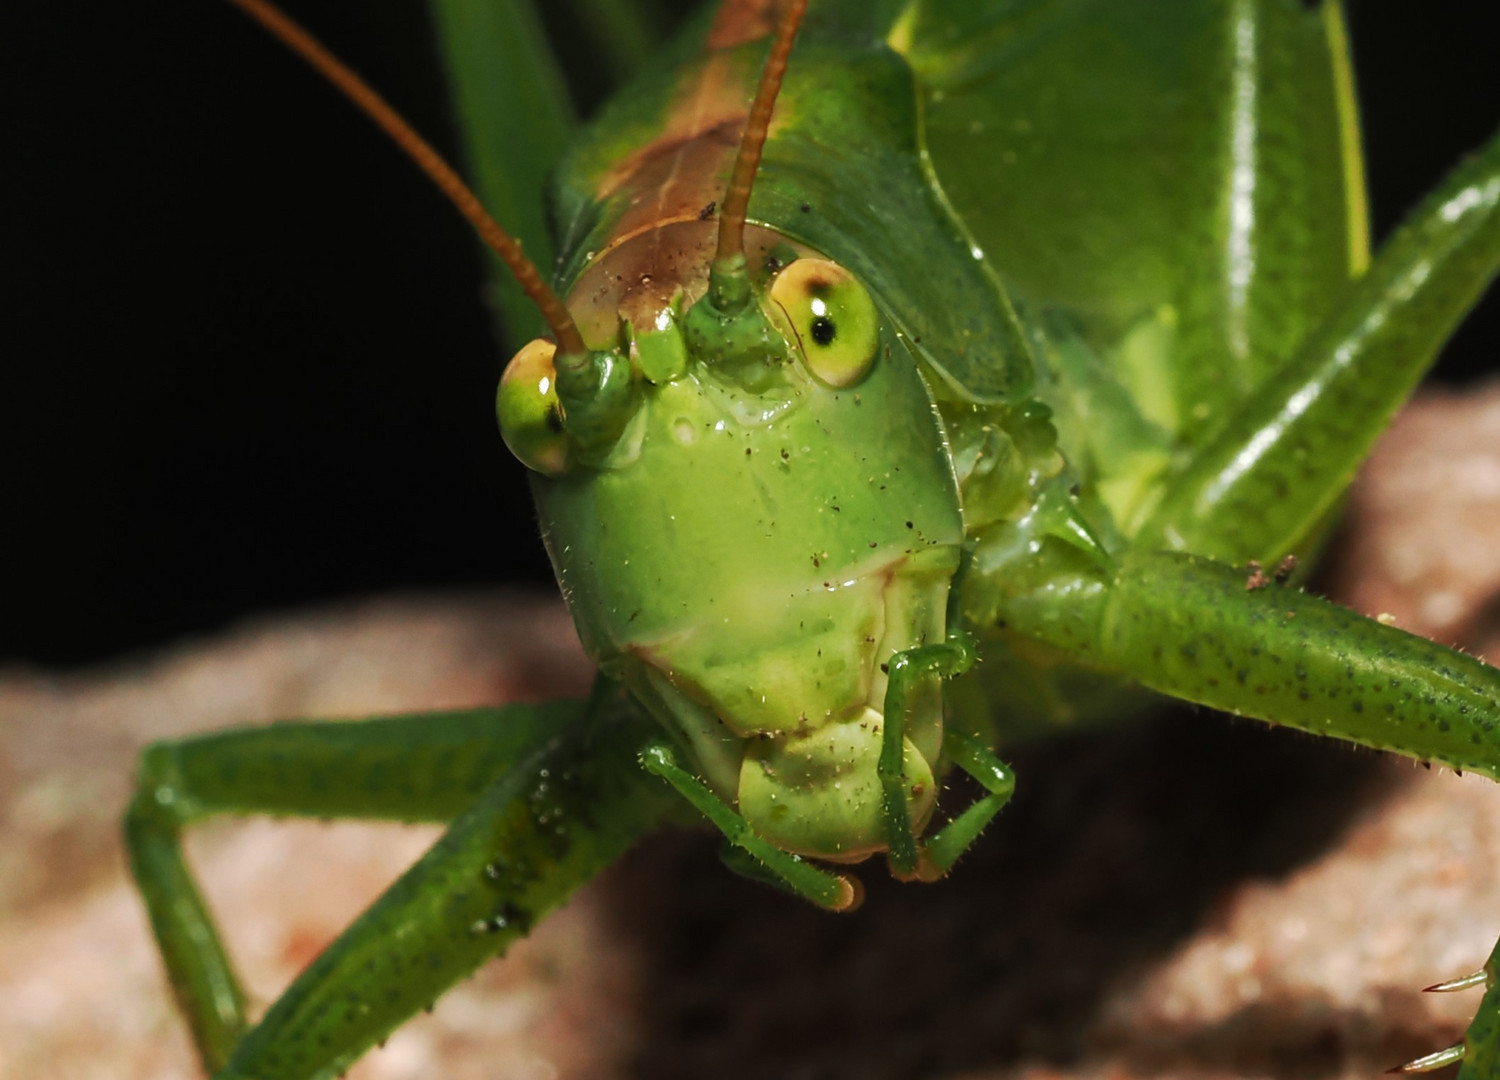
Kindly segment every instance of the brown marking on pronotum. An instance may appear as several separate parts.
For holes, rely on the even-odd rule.
[[[673,98],[660,117],[660,132],[597,177],[593,185],[596,198],[609,205],[609,232],[590,257],[594,263],[628,246],[630,254],[626,262],[633,271],[644,271],[660,282],[673,281],[683,286],[689,301],[701,294],[697,273],[687,273],[681,265],[680,224],[699,223],[705,206],[711,202],[722,214],[724,186],[743,144],[743,133],[752,126],[746,102],[763,71],[748,51],[724,51],[770,33],[774,4],[731,1],[719,14],[718,32],[709,34],[709,54],[680,81]],[[635,298],[627,316],[634,322],[656,315],[643,296]],[[593,275],[586,295],[576,287],[569,299],[593,303],[600,279]],[[667,287],[657,290],[664,301],[672,291]],[[704,272],[715,248],[706,253]]]
[[[769,33],[772,6],[762,2],[730,5],[720,11],[720,24],[739,27],[750,37],[727,33],[709,34],[707,56],[684,78],[660,118],[660,133],[599,174],[593,185],[596,198],[619,205],[618,215],[599,254],[657,226],[692,217],[711,201],[725,217],[736,185],[748,189],[762,144],[771,129],[771,109],[805,0],[795,0],[787,10],[786,29],[763,66],[753,64],[750,55],[726,50]],[[721,197],[726,176],[742,160],[741,176],[729,178],[730,190]],[[745,96],[752,94],[759,105],[745,105]],[[745,157],[747,137],[753,153]]]
[[[704,189],[708,194],[697,199],[695,210],[717,195],[723,173],[729,168],[747,113],[745,95],[754,73],[744,58],[714,53],[682,81],[660,118],[660,133],[616,162],[593,183],[596,197],[602,200],[624,194],[637,204],[659,189],[662,175],[676,181],[681,172],[683,184]],[[705,137],[720,150],[711,161],[699,161],[686,170],[680,158],[683,151]],[[650,163],[655,165],[655,184],[649,183],[640,175]]]
[[[605,198],[621,206],[607,242],[600,248],[599,255],[655,228],[678,221],[696,221],[709,201],[717,202],[723,175],[730,166],[744,120],[742,113],[678,139],[657,139],[643,149],[651,153],[634,155],[631,174],[624,176]]]
[[[669,305],[695,303],[728,249],[745,258],[734,273],[743,275],[745,264],[766,257],[780,238],[745,222],[744,209],[762,148],[771,130],[771,117],[792,44],[807,0],[793,0],[782,16],[769,57],[765,60],[749,114],[743,110],[744,91],[749,81],[748,54],[711,53],[680,85],[664,117],[664,131],[594,182],[597,196],[610,205],[608,235],[590,255],[590,265],[575,283],[569,298],[591,340],[614,332],[621,321],[646,330]],[[704,227],[713,228],[709,207],[718,206],[720,216],[713,256],[703,250]],[[735,174],[722,201],[718,197],[732,160]]]

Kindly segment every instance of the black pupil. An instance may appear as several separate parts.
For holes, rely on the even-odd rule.
[[[836,334],[835,322],[827,316],[817,316],[812,321],[810,329],[811,336],[815,343],[822,347],[827,347],[835,340]]]

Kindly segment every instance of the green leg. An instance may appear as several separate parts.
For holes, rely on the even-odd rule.
[[[862,895],[854,878],[819,869],[796,855],[783,851],[756,834],[742,816],[718,797],[699,779],[680,765],[672,748],[657,738],[647,743],[640,756],[642,768],[665,780],[707,818],[724,836],[729,845],[750,858],[734,855],[725,860],[732,870],[755,880],[768,881],[831,911],[847,911],[857,907]]]
[[[1168,553],[1133,554],[1089,580],[1055,549],[1027,566],[1011,566],[1003,619],[1007,628],[1061,648],[1083,663],[1115,671],[1173,697],[1490,776],[1500,776],[1500,671],[1464,654],[1369,619],[1291,587],[1273,584],[1248,589],[1246,571],[1197,557]],[[1465,1045],[1463,1080],[1495,1080],[1500,1073],[1500,997],[1493,955],[1487,967],[1488,989]],[[1437,1056],[1421,1064],[1436,1068]]]
[[[986,791],[986,795],[974,803],[930,838],[925,845],[926,854],[938,874],[945,874],[973,843],[982,831],[1011,798],[1015,787],[1015,778],[1012,771],[978,741],[956,732],[947,732],[944,741],[944,755],[976,780]]]
[[[219,1077],[334,1077],[369,1047],[527,929],[534,920],[607,864],[663,812],[669,796],[635,769],[632,759],[650,726],[633,714],[613,720],[575,702],[338,723],[283,724],[153,745],[145,751],[125,827],[130,858],[175,990],[208,1070]],[[301,974],[254,1028],[246,1022],[243,993],[213,923],[181,856],[181,830],[213,814],[260,813],[420,821],[454,819],[446,835]]]
[[[1491,776],[1500,775],[1500,672],[1470,656],[1369,619],[1291,586],[1273,584],[1247,589],[1247,571],[1195,556],[1161,552],[1128,554],[1114,569],[1102,572],[1094,587],[1041,588],[1033,577],[1026,592],[1012,592],[1004,607],[1007,628],[1064,649],[1080,662],[1114,671],[1172,697]]]
[[[893,874],[899,877],[913,876],[919,872],[919,851],[908,808],[904,770],[904,741],[909,697],[918,680],[931,677],[950,678],[967,671],[974,661],[974,645],[967,635],[956,633],[943,643],[920,646],[894,655],[887,664],[888,680],[884,706],[884,726],[877,772],[881,782],[889,840],[889,860]]]
[[[1140,546],[1190,551],[1238,564],[1252,558],[1271,564],[1311,531],[1334,506],[1361,463],[1465,313],[1500,268],[1500,137],[1496,137],[1456,170],[1384,246],[1366,273],[1284,369],[1272,376],[1167,485],[1169,492],[1137,538]]]

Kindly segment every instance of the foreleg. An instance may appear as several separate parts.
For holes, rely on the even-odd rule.
[[[338,722],[274,725],[152,745],[143,753],[137,788],[125,820],[126,847],[174,988],[208,1072],[221,1077],[319,1078],[337,1076],[358,1055],[527,930],[536,918],[605,866],[661,815],[671,796],[635,767],[635,753],[650,727],[634,714],[606,717],[612,703],[601,698],[592,710],[577,702]],[[240,985],[206,906],[182,858],[181,833],[190,824],[226,812],[453,822],[443,837],[297,978],[257,1025],[250,1026]]]

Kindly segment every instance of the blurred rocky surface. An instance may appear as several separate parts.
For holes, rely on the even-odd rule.
[[[717,864],[712,837],[666,832],[640,847],[502,960],[487,966],[354,1068],[354,1078],[842,1077],[846,1078],[1364,1078],[1457,1038],[1478,996],[1421,994],[1422,986],[1475,969],[1500,933],[1500,786],[1258,725],[1184,710],[1129,728],[1041,745],[1017,755],[1018,799],[951,878],[934,886],[899,886],[867,867],[868,901],[859,913],[838,918],[732,877]],[[494,595],[390,600],[256,621],[206,641],[76,674],[0,670],[0,1080],[195,1077],[196,1061],[170,1004],[140,908],[126,881],[116,830],[137,748],[151,739],[283,716],[339,716],[555,696],[584,689],[588,670],[555,602]],[[1464,394],[1428,394],[1401,416],[1358,484],[1326,582],[1336,597],[1397,624],[1500,660],[1500,385]],[[263,1003],[434,837],[431,829],[255,820],[214,824],[192,835],[188,848],[256,998]]]

